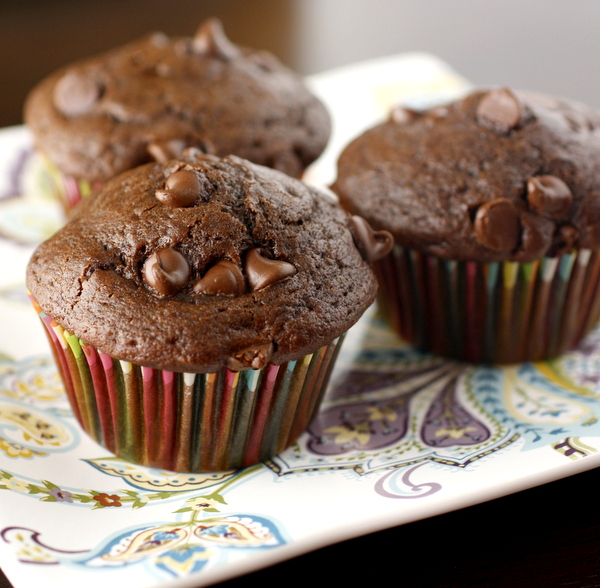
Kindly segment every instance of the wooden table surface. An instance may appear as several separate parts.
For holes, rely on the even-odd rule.
[[[600,587],[600,509],[598,505],[600,482],[600,468],[559,481],[455,512],[394,528],[331,546],[258,572],[218,584],[222,588],[240,588],[253,581],[254,585],[271,586],[296,578],[313,582],[318,586],[371,586],[388,584],[398,588],[514,587],[547,588],[551,587],[582,588]],[[11,584],[1,575],[0,588],[10,588]],[[20,584],[14,588],[31,588]]]

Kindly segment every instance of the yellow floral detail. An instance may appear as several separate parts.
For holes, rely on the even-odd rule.
[[[189,509],[196,511],[202,511],[210,509],[216,511],[218,506],[218,502],[214,500],[203,497],[192,497],[185,502],[189,504]]]
[[[30,408],[26,409],[15,407],[11,405],[0,405],[0,422],[7,423],[16,427],[21,433],[25,441],[32,441],[41,446],[60,446],[70,442],[71,438],[66,428],[57,422],[52,422],[44,415]]]
[[[374,406],[366,408],[369,414],[368,419],[370,421],[381,421],[385,420],[389,422],[394,422],[397,418],[397,414],[392,408],[388,407],[383,407]]]
[[[468,427],[456,428],[446,428],[438,429],[435,434],[435,437],[448,436],[452,439],[459,439],[466,435],[464,434],[471,431],[476,431],[476,428],[467,426]]]
[[[357,423],[354,428],[351,429],[343,426],[336,426],[330,427],[324,431],[326,432],[335,435],[334,442],[341,445],[357,440],[360,444],[365,445],[370,439],[370,433],[367,421],[362,423]]]
[[[6,439],[0,438],[0,450],[4,452],[8,457],[13,458],[30,458],[36,455],[41,456],[46,454],[46,453],[33,450],[17,443],[11,442]]]
[[[2,481],[2,484],[6,486],[7,489],[16,491],[24,493],[29,493],[28,484],[22,480],[13,477],[9,479]]]

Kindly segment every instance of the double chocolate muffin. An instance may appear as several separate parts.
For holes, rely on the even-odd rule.
[[[290,445],[308,425],[324,392],[341,337],[358,319],[375,298],[376,279],[366,259],[376,259],[391,248],[391,236],[372,232],[366,222],[343,211],[332,197],[286,175],[232,156],[222,159],[188,150],[185,157],[162,164],[148,164],[117,176],[79,206],[65,227],[36,250],[28,267],[27,284],[44,321],[74,410],[86,431],[112,451],[135,462],[183,471],[202,471],[234,468],[266,459]]]
[[[347,147],[339,159],[337,179],[333,187],[347,211],[364,216],[375,228],[391,231],[396,243],[393,255],[379,263],[382,308],[396,329],[409,341],[440,354],[473,361],[508,362],[551,357],[577,344],[598,318],[598,250],[600,246],[600,114],[583,105],[566,100],[506,89],[475,92],[456,102],[420,113],[398,107],[386,122],[366,132]]]
[[[25,106],[24,117],[33,134],[37,148],[46,158],[69,207],[97,185],[105,182],[118,173],[155,159],[163,162],[182,153],[185,147],[193,146],[219,156],[233,154],[299,177],[307,166],[321,154],[329,138],[330,121],[324,105],[308,91],[300,76],[285,67],[271,53],[239,47],[227,39],[218,20],[210,19],[202,24],[193,38],[170,38],[158,32],[102,55],[75,63],[52,74],[31,91]]]

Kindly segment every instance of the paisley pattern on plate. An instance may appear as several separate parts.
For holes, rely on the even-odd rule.
[[[322,536],[342,541],[361,529],[370,530],[413,521],[458,505],[471,504],[600,464],[600,329],[595,330],[577,350],[550,362],[502,367],[464,365],[419,353],[401,343],[372,311],[349,332],[320,414],[296,444],[268,462],[242,470],[204,474],[180,474],[133,465],[110,454],[81,432],[66,400],[39,323],[26,298],[23,271],[34,245],[62,223],[60,205],[50,199],[27,132],[20,128],[0,131],[0,258],[4,263],[0,278],[0,564],[16,587],[42,584],[50,588],[99,587],[111,583],[137,588],[215,583],[248,569],[270,564],[322,544]],[[309,174],[309,179],[327,182],[336,148],[384,113],[392,102],[412,96],[420,103],[430,103],[438,96],[451,97],[464,90],[467,84],[436,59],[420,55],[383,60],[375,69],[362,67],[315,78],[314,84],[338,119],[331,149]],[[360,114],[348,103],[348,85],[364,92]]]

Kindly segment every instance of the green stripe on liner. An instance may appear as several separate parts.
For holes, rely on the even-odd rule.
[[[262,455],[265,451],[273,455],[276,451],[279,443],[280,431],[280,427],[283,421],[284,423],[283,412],[291,389],[292,379],[298,361],[294,360],[288,362],[280,384],[277,390],[277,395],[272,406],[271,414],[265,431],[261,445],[261,453]]]
[[[535,262],[525,262],[527,263],[522,263],[520,267],[522,273],[524,277],[528,282],[531,280],[534,270],[534,268]]]
[[[560,259],[558,270],[560,278],[564,281],[569,280],[575,260],[575,255],[571,253],[562,255]]]
[[[488,291],[493,290],[496,286],[498,278],[499,272],[499,262],[490,262],[488,265],[488,273],[486,287]]]
[[[83,354],[81,347],[83,343],[78,337],[69,333],[65,330],[65,338],[68,344],[71,349],[76,360],[78,360]]]

